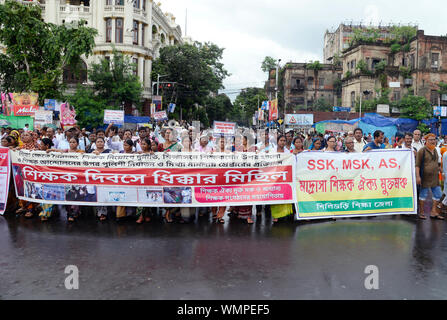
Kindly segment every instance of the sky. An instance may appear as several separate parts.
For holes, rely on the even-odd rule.
[[[162,11],[173,13],[184,34],[197,41],[204,42],[209,41],[225,49],[222,60],[231,75],[224,82],[225,89],[221,91],[228,94],[233,101],[240,90],[247,87],[263,87],[268,75],[261,71],[261,65],[266,55],[281,60],[281,64],[289,62],[298,62],[323,61],[324,34],[327,30],[334,31],[341,22],[361,22],[365,24],[416,24],[428,35],[445,35],[447,31],[437,13],[442,8],[446,7],[445,0],[428,0],[424,1],[404,0],[360,0],[201,0],[160,0]],[[185,31],[186,10],[187,14],[187,28]]]

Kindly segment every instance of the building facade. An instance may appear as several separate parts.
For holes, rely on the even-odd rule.
[[[390,89],[389,97],[390,101],[398,101],[411,90],[415,95],[425,97],[433,106],[442,105],[447,105],[447,96],[439,94],[439,82],[447,83],[447,37],[425,35],[423,30],[419,30],[416,36],[409,43],[408,49],[394,52],[389,44],[380,43],[368,44],[359,44],[346,50],[343,55],[343,76],[342,105],[348,107],[354,107],[360,99],[369,99],[377,97],[377,90],[384,86]],[[386,66],[382,76],[377,74],[376,67],[381,61],[385,62]],[[359,69],[359,62],[364,66]],[[371,93],[365,95],[365,91]]]
[[[176,24],[174,15],[170,13],[163,13],[160,7],[160,3],[156,4],[153,0],[41,0],[25,1],[21,0],[16,0],[27,5],[37,5],[41,7],[44,21],[56,24],[66,24],[82,20],[86,20],[86,26],[98,29],[98,34],[95,39],[95,47],[92,55],[84,59],[85,72],[81,73],[81,77],[77,77],[69,70],[64,71],[64,82],[71,84],[88,82],[86,75],[87,67],[105,57],[112,56],[113,47],[131,58],[132,62],[137,66],[135,72],[139,77],[144,88],[143,97],[145,101],[144,114],[148,113],[152,91],[151,75],[152,67],[152,61],[158,57],[160,49],[165,46],[184,43],[180,26]],[[136,113],[136,110],[129,110],[129,105],[126,109],[126,113]]]
[[[392,38],[391,32],[394,26],[367,26],[360,24],[352,24],[354,23],[346,24],[341,23],[335,31],[331,32],[327,30],[324,36],[324,46],[323,50],[324,60],[325,63],[333,63],[334,57],[341,57],[343,51],[350,47],[350,43],[353,37],[356,30],[360,30],[364,32],[369,30],[373,30],[377,33],[379,41],[385,41]],[[411,26],[416,29],[417,29],[417,26]]]

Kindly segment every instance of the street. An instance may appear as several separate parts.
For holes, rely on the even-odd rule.
[[[109,221],[101,223],[90,217],[83,218],[74,224],[67,224],[65,217],[57,217],[44,224],[37,219],[27,220],[22,217],[0,217],[0,299],[98,299],[205,300],[242,299],[246,300],[349,299],[445,299],[447,290],[447,225],[444,221],[395,216],[357,219],[344,219],[309,222],[271,224],[271,218],[263,216],[250,226],[227,216],[225,225],[213,224],[204,217],[192,224],[164,224],[157,220],[140,226],[131,221],[120,223]],[[68,265],[75,265],[79,271],[79,290],[66,290],[64,283],[67,276],[64,271]],[[379,290],[365,289],[366,270],[367,265],[376,265],[379,271]]]

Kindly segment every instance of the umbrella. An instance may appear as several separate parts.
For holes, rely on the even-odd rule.
[[[53,128],[51,129],[57,129],[58,127],[56,125],[52,124],[46,124],[41,127]]]
[[[6,126],[10,125],[10,122],[6,120],[2,119],[0,119],[0,126]]]

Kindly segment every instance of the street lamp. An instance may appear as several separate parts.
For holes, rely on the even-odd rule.
[[[360,107],[359,118],[361,118],[362,110],[362,97],[363,95],[367,96],[371,93],[370,91],[366,90],[362,92],[364,93],[362,94],[361,92],[360,97]]]

